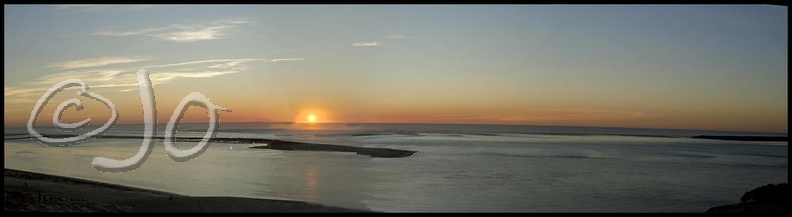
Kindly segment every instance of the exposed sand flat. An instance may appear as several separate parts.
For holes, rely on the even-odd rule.
[[[297,151],[322,151],[345,152],[354,152],[359,155],[364,155],[372,157],[395,158],[412,156],[416,151],[392,149],[388,148],[373,148],[326,144],[310,143],[268,139],[242,138],[213,138],[210,142],[217,143],[240,144],[268,144],[266,145],[253,146],[248,148],[263,149],[290,150]],[[174,139],[175,142],[199,142],[204,138],[192,137],[179,137]],[[126,139],[143,139],[143,136],[102,136],[99,138]],[[56,138],[67,137],[73,137],[76,135],[43,135],[46,137]],[[7,138],[7,140],[31,138],[29,136],[18,138]],[[161,141],[165,137],[154,137],[156,140]]]
[[[325,206],[308,202],[231,197],[190,197],[169,193],[73,178],[56,176],[9,169],[4,169],[4,211],[64,212],[367,212],[367,211]]]
[[[277,140],[268,140],[267,145],[253,146],[248,148],[261,149],[290,150],[315,151],[323,151],[346,152],[353,152],[359,155],[365,155],[373,157],[395,158],[412,156],[416,151],[401,150],[384,148],[372,148],[348,146],[324,144],[305,143]]]

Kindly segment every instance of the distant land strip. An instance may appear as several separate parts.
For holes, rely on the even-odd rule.
[[[211,142],[216,143],[239,144],[263,144],[265,145],[252,146],[247,148],[262,149],[284,150],[305,151],[323,151],[346,152],[353,152],[359,155],[363,155],[372,157],[391,158],[410,157],[418,151],[403,150],[386,148],[373,148],[326,144],[308,143],[269,139],[247,138],[213,138]],[[108,135],[103,135],[98,138],[123,139],[143,139],[143,136],[130,136]],[[204,138],[200,137],[175,137],[174,142],[199,142]],[[42,135],[51,138],[60,138],[73,137],[78,135],[69,135],[57,134],[55,135]],[[10,140],[32,138],[31,137],[8,138],[5,140]],[[165,140],[163,136],[153,138],[159,141]]]
[[[708,139],[721,140],[744,141],[788,141],[788,137],[774,136],[720,136],[704,135],[701,135],[697,136],[693,136],[690,138],[701,139]]]

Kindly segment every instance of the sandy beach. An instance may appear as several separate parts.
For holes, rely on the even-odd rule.
[[[367,212],[367,211],[325,206],[308,202],[231,197],[192,197],[157,191],[65,177],[15,170],[5,168],[4,173],[4,211],[33,212]]]

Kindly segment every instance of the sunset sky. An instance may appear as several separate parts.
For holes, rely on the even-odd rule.
[[[142,109],[135,74],[139,69],[147,69],[154,84],[159,123],[166,124],[180,100],[191,92],[201,92],[216,104],[234,110],[220,113],[221,122],[306,122],[311,114],[320,122],[391,123],[464,123],[697,129],[776,132],[788,133],[788,12],[786,7],[759,5],[665,5],[661,6],[577,5],[331,5],[324,6],[270,5],[177,5],[171,6],[149,5],[114,6],[80,5],[5,5],[4,16],[4,127],[24,127],[37,100],[54,84],[72,78],[85,80],[91,91],[110,99],[118,106],[120,124],[142,122]],[[84,111],[68,110],[64,120],[72,122],[91,117],[96,125],[104,122],[111,113],[100,103],[75,94],[78,88],[68,88],[48,104],[37,124],[51,127],[54,109],[67,98],[80,98],[85,104]],[[192,107],[183,121],[206,122],[205,109]]]

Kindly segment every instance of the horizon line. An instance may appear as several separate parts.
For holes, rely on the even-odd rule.
[[[661,130],[700,131],[724,132],[739,133],[767,133],[788,135],[788,132],[754,131],[727,130],[705,129],[692,129],[670,128],[659,128],[637,127],[600,126],[568,125],[541,125],[519,124],[508,124],[486,123],[436,123],[414,122],[332,122],[334,121],[316,122],[290,121],[234,121],[230,122],[222,122],[225,123],[256,123],[279,124],[403,124],[426,125],[467,125],[490,126],[518,126],[541,127],[568,127],[591,128],[629,129]],[[180,122],[180,124],[208,124],[207,122],[195,121],[188,121],[184,122]],[[115,125],[141,125],[145,123],[118,123]],[[4,129],[15,128],[26,128],[24,127],[8,127],[4,126]],[[167,125],[164,123],[159,123],[156,125]]]

